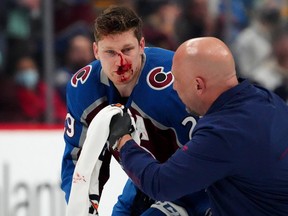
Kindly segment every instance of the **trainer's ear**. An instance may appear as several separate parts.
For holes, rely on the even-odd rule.
[[[202,93],[205,91],[206,87],[205,80],[203,78],[199,77],[198,77],[195,79],[196,83],[196,91],[198,95],[204,94]]]
[[[99,60],[98,47],[97,43],[95,42],[93,42],[93,47],[94,57],[98,60]]]

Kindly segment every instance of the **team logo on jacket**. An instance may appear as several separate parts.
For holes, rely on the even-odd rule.
[[[83,85],[85,83],[89,76],[91,71],[92,67],[91,65],[88,65],[82,68],[74,74],[71,80],[71,84],[73,87],[77,87],[77,86],[80,81]]]
[[[166,72],[162,71],[165,69],[162,67],[157,67],[155,68],[154,68],[148,73],[147,78],[147,82],[150,87],[156,90],[160,90],[164,89],[172,84],[174,80],[174,78],[171,72],[172,71]]]

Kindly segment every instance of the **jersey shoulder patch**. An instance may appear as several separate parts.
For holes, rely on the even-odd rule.
[[[174,78],[171,72],[172,71],[164,72],[164,67],[154,67],[147,75],[147,82],[150,87],[155,90],[161,90],[166,88],[172,84],[174,80]]]
[[[76,72],[71,79],[71,84],[73,87],[77,87],[79,83],[84,84],[87,80],[88,79],[90,74],[92,70],[92,66],[91,65],[87,65]]]

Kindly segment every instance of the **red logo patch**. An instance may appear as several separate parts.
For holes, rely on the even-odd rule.
[[[172,84],[174,80],[174,78],[171,72],[172,71],[170,71],[166,73],[163,71],[163,67],[156,67],[149,72],[147,76],[147,82],[150,87],[156,90],[160,90],[164,89]]]
[[[85,83],[89,76],[91,71],[92,67],[91,65],[88,65],[82,68],[74,74],[71,80],[71,83],[73,87],[77,87],[77,86],[79,82],[79,81],[83,84]]]

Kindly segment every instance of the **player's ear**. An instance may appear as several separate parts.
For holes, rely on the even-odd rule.
[[[141,51],[142,49],[142,54],[144,52],[145,42],[145,41],[144,37],[142,37],[139,44],[140,46]]]
[[[97,43],[95,42],[93,42],[93,47],[94,57],[98,60],[99,60],[98,47]]]

